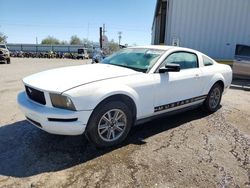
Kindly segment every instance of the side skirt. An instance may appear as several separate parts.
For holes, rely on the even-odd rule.
[[[134,125],[139,125],[153,120],[156,119],[169,116],[185,112],[190,110],[195,109],[199,107],[203,104],[203,101],[199,102],[201,103],[196,104],[186,107],[179,109],[175,109],[177,110],[170,111],[163,113],[158,114],[145,118],[137,120],[136,121]]]

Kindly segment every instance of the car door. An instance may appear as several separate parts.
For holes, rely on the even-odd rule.
[[[204,98],[204,96],[201,96],[202,90],[202,83],[200,77],[202,73],[199,67],[198,57],[195,53],[184,51],[176,51],[167,56],[167,57],[160,66],[159,69],[167,64],[180,64],[180,72],[173,72],[159,73],[156,70],[155,77],[157,85],[157,90],[155,96],[155,100],[154,111],[156,112],[165,111],[169,111],[177,109],[191,105]]]

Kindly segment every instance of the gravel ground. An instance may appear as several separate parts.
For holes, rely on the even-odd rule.
[[[84,64],[89,61],[84,60],[14,59],[10,65],[0,65],[0,183],[0,187],[132,187],[250,187],[250,91],[231,89],[223,96],[222,106],[215,114],[207,114],[197,109],[173,116],[156,120],[133,128],[128,138],[122,145],[110,149],[98,150],[91,146],[83,136],[70,137],[47,134],[27,122],[16,104],[16,94],[23,89],[21,78],[39,71],[56,67]]]

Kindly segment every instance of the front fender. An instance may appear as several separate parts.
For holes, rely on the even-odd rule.
[[[84,85],[70,90],[65,92],[64,95],[70,96],[77,110],[93,110],[100,102],[109,97],[114,95],[121,94],[125,95],[131,98],[137,106],[138,104],[139,96],[137,92],[132,88],[126,85],[119,84],[113,84],[105,86],[104,87],[100,85],[101,83],[92,84],[94,83],[88,85]]]
[[[97,93],[99,94],[97,95],[101,97],[99,98],[98,96],[98,100],[99,99],[97,104],[98,104],[102,101],[109,97],[114,95],[121,94],[125,95],[129,97],[133,100],[137,107],[138,105],[139,96],[138,94],[134,89],[128,86],[124,85],[114,85],[106,88],[102,88],[98,89]]]

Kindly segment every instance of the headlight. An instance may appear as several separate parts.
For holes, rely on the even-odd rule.
[[[61,95],[62,94],[54,94],[50,93],[50,95],[51,101],[53,106],[57,108],[62,108],[64,109],[76,111],[75,107],[72,101],[69,97]]]
[[[3,50],[4,55],[5,54],[8,54],[10,52],[6,50]]]

